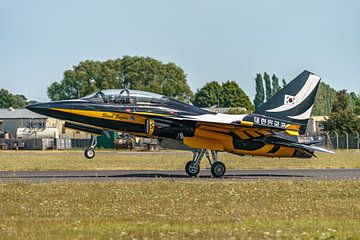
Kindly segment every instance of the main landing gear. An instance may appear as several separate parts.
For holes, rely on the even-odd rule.
[[[188,162],[185,167],[185,171],[189,176],[193,177],[198,175],[200,170],[200,162],[204,155],[205,155],[211,165],[211,170],[212,176],[217,178],[221,177],[225,174],[226,170],[225,164],[219,161],[218,160],[218,152],[213,150],[209,151],[205,149],[198,149],[194,151],[194,153],[193,160]]]
[[[95,151],[94,149],[97,144],[97,137],[92,135],[91,144],[85,151],[84,154],[86,158],[91,159],[95,157]]]

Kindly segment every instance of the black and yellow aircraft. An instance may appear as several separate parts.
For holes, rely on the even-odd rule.
[[[314,151],[333,152],[314,146],[318,142],[307,140],[299,135],[305,133],[308,120],[310,116],[320,81],[320,77],[308,71],[304,71],[252,114],[238,115],[230,115],[217,113],[193,106],[165,96],[148,92],[124,89],[115,89],[102,91],[79,99],[50,102],[31,105],[26,107],[32,111],[48,116],[64,120],[67,127],[100,135],[103,131],[110,130],[125,132],[138,136],[159,139],[161,146],[168,148],[194,151],[193,159],[187,163],[185,169],[188,175],[195,176],[199,173],[201,159],[205,156],[211,164],[211,172],[214,177],[222,177],[226,170],[225,165],[218,160],[218,153],[223,151],[240,155],[251,155],[273,157],[285,157],[308,158],[314,156]],[[85,152],[86,158],[93,158],[95,154],[96,137],[93,137],[91,145]]]

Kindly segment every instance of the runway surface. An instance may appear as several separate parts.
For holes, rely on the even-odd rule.
[[[86,170],[84,171],[15,171],[0,171],[0,182],[17,180],[24,181],[38,182],[59,181],[124,181],[141,180],[145,181],[155,179],[192,179],[186,175],[185,171],[179,170],[163,170],[159,171],[155,170],[92,170],[90,171]],[[307,179],[326,180],[356,179],[360,179],[360,169],[302,169],[290,170],[283,169],[279,170],[228,170],[225,176],[219,180],[230,179],[235,180],[288,179],[296,179],[303,180]],[[199,177],[201,179],[212,179],[211,174],[209,170],[201,170]]]

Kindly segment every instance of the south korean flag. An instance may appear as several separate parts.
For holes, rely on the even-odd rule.
[[[296,100],[295,96],[287,95],[285,95],[284,102],[285,105],[294,105],[296,104]]]

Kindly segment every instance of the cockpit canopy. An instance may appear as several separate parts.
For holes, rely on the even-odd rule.
[[[143,91],[126,89],[110,89],[88,95],[80,99],[87,100],[93,102],[101,102],[110,103],[127,104],[164,104],[168,102],[169,98],[163,95]]]

